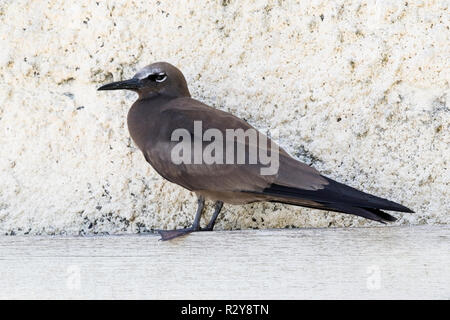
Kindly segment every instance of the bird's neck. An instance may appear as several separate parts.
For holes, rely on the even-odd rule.
[[[158,95],[145,98],[140,98],[133,104],[128,113],[127,119],[128,129],[133,140],[139,148],[143,151],[148,143],[149,143],[152,137],[157,135],[158,115],[161,109],[161,107],[171,100],[171,98],[163,95]]]

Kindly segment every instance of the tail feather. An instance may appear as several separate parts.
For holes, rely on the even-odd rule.
[[[328,203],[342,203],[357,207],[389,210],[393,211],[414,213],[412,210],[400,204],[362,192],[356,189],[326,178],[328,180],[329,184],[322,189],[316,190],[306,190],[273,184],[263,190],[263,194],[269,194],[299,198]]]
[[[383,211],[378,209],[368,208],[362,208],[364,209],[371,212],[376,215],[382,219],[386,221],[395,222],[397,219],[393,216]]]
[[[323,190],[329,193],[335,193],[339,197],[346,202],[350,202],[359,206],[366,208],[381,209],[402,212],[414,213],[412,210],[402,205],[392,201],[379,197],[363,192],[351,187],[328,178],[326,178],[329,183]]]
[[[382,223],[385,221],[393,222],[397,220],[396,218],[385,212],[377,209],[367,208],[354,207],[348,206],[341,204],[330,204],[326,205],[317,203],[317,205],[307,204],[301,201],[295,201],[295,199],[281,198],[277,198],[279,199],[269,201],[272,202],[283,203],[288,204],[305,207],[322,210],[331,211],[347,214],[351,214],[359,216]]]
[[[396,221],[396,218],[380,209],[402,212],[408,212],[412,213],[413,211],[403,205],[378,197],[362,192],[356,189],[337,182],[328,178],[326,178],[329,183],[325,188],[317,190],[306,190],[273,184],[269,187],[263,190],[263,194],[274,197],[273,201],[303,206],[332,211],[357,215],[372,220],[380,222],[387,221]],[[316,204],[305,205],[305,201],[301,200],[309,200]]]
[[[397,220],[396,218],[392,216],[385,212],[378,209],[367,208],[355,207],[348,207],[344,205],[339,204],[335,204],[335,207],[342,210],[342,212],[359,216],[372,220],[384,223],[384,221],[388,221],[392,222]]]

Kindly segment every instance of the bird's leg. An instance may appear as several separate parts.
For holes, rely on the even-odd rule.
[[[157,230],[157,232],[161,235],[161,239],[159,240],[164,240],[162,241],[173,239],[177,237],[182,236],[195,231],[199,231],[200,229],[200,221],[204,206],[205,200],[203,196],[199,196],[198,199],[198,206],[194,221],[191,227],[185,229],[167,230]]]
[[[193,230],[191,231],[196,231],[200,230],[200,220],[203,212],[205,201],[204,197],[203,196],[199,196],[198,199],[198,206],[197,211],[195,216],[194,221],[191,227]]]
[[[223,206],[223,202],[221,201],[216,201],[215,206],[215,210],[211,218],[211,219],[206,228],[203,228],[200,230],[205,231],[212,231],[214,227],[215,223],[216,220]]]

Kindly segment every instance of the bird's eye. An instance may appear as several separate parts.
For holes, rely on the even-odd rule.
[[[157,74],[151,74],[147,76],[147,79],[151,81],[160,82],[162,82],[166,80],[167,76],[165,73],[161,73]]]
[[[167,75],[163,73],[161,74],[156,75],[155,80],[157,82],[162,82],[166,80],[167,76]]]

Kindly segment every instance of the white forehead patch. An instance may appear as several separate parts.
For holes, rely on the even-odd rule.
[[[151,75],[165,75],[165,74],[161,69],[157,68],[154,68],[146,67],[142,69],[135,74],[134,78],[140,79],[141,80],[146,78]]]

